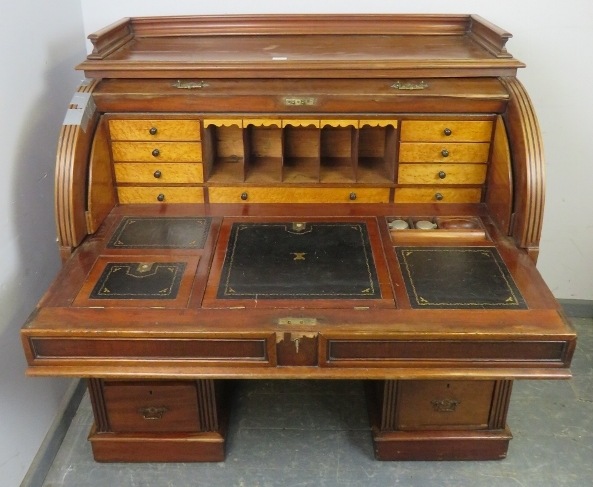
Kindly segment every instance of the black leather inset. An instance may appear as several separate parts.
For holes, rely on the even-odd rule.
[[[217,295],[217,299],[380,299],[381,295],[366,225],[358,222],[340,223],[317,223],[235,223],[232,227]]]
[[[146,249],[150,248],[203,249],[211,221],[211,218],[184,217],[124,217],[108,243],[106,248]]]
[[[497,250],[492,247],[396,247],[395,251],[401,268],[406,288],[412,307],[418,309],[424,308],[453,309],[527,309],[526,304],[512,277]]]
[[[107,264],[90,295],[90,299],[176,299],[180,284],[186,267],[186,262],[117,262]]]

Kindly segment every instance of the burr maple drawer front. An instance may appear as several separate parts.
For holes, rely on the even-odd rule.
[[[389,203],[390,188],[334,188],[290,187],[209,187],[209,202],[214,203]]]
[[[156,141],[154,142],[112,142],[112,151],[114,161],[119,162],[202,162],[202,150],[200,142],[166,142]]]
[[[115,163],[114,166],[116,181],[119,183],[147,183],[160,184],[181,183],[190,184],[203,182],[203,165],[200,163],[127,163]]]
[[[190,381],[106,381],[103,388],[110,431],[117,432],[194,432],[200,431],[199,415],[195,383]]]
[[[401,122],[400,140],[405,142],[410,141],[423,142],[490,142],[492,134],[493,125],[493,121],[430,121],[406,120]]]
[[[200,140],[200,122],[196,120],[109,120],[110,135],[112,140],[132,140],[157,141],[161,140],[166,141],[195,141]]]
[[[458,188],[436,187],[422,187],[418,188],[397,188],[395,191],[395,203],[479,203],[481,199],[482,188]]]
[[[398,430],[447,429],[486,429],[488,425],[491,406],[495,385],[495,381],[399,381],[397,395],[397,411],[396,426]]]
[[[403,184],[483,184],[486,178],[487,164],[400,164],[398,172],[398,183]]]
[[[117,188],[119,201],[122,204],[164,203],[204,203],[204,189],[200,187],[156,186],[120,186]]]
[[[400,144],[399,159],[400,163],[409,162],[416,163],[432,162],[455,163],[484,163],[488,161],[490,143],[426,143],[404,142]]]

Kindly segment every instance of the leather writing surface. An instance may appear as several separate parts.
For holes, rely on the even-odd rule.
[[[90,295],[89,299],[175,299],[186,267],[186,262],[110,262],[106,266]]]
[[[491,309],[527,309],[526,304],[512,277],[497,250],[493,247],[396,247],[395,251],[401,268],[407,292],[412,308]]]
[[[203,249],[209,229],[211,218],[183,217],[124,217],[108,243],[107,248],[122,248],[135,249],[158,248],[196,249]]]
[[[381,294],[366,225],[358,222],[332,223],[235,223],[232,227],[217,295],[219,299],[381,299]]]

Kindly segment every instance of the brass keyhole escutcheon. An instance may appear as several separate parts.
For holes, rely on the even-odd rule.
[[[142,415],[144,420],[158,420],[162,419],[164,413],[169,410],[165,407],[159,407],[149,406],[151,407],[146,407],[138,409],[138,413]]]

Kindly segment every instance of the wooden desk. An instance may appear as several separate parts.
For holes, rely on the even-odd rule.
[[[541,137],[529,96],[514,75],[521,65],[504,47],[510,35],[476,16],[392,16],[279,16],[143,18],[126,19],[90,36],[96,49],[80,67],[90,79],[78,89],[63,126],[56,166],[56,210],[63,269],[21,331],[30,375],[88,377],[95,419],[90,438],[97,461],[222,461],[233,378],[365,379],[377,459],[503,459],[511,436],[506,420],[513,379],[567,379],[577,336],[535,268],[543,214],[544,170]]]

